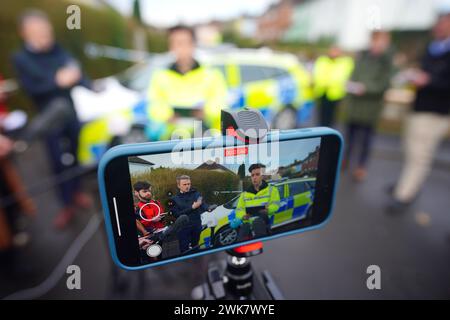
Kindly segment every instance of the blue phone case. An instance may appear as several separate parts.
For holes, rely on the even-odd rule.
[[[107,199],[104,175],[107,164],[114,158],[139,154],[151,154],[171,152],[176,144],[181,142],[179,140],[175,141],[164,141],[124,145],[117,146],[107,151],[101,159],[98,168],[98,178],[100,195],[103,209],[110,250],[113,261],[120,267],[127,270],[139,270],[183,260],[190,258],[225,250],[257,242],[266,241],[282,237],[320,228],[326,224],[331,217],[335,203],[335,195],[333,193],[330,213],[326,220],[317,225],[297,230],[290,231],[283,233],[259,239],[255,239],[240,243],[213,249],[209,249],[204,252],[200,252],[180,257],[173,258],[147,265],[137,266],[126,266],[119,261],[116,251],[114,236],[111,220],[110,210]],[[342,159],[343,139],[340,133],[333,129],[326,127],[315,127],[317,128],[298,129],[279,131],[278,137],[279,141],[302,138],[315,137],[326,135],[335,135],[341,140],[341,146],[339,154],[339,168]],[[230,137],[220,137],[218,138],[200,138],[191,140],[194,147],[197,148],[208,146],[219,147],[226,145],[236,145],[235,139]],[[335,191],[339,182],[339,170],[337,170],[334,191]],[[261,142],[270,142],[271,134],[269,133],[267,140]],[[238,146],[244,144],[238,141]]]

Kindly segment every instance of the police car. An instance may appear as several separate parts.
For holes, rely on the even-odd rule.
[[[223,73],[229,89],[228,106],[237,109],[245,106],[259,109],[274,128],[286,129],[295,127],[300,123],[309,119],[313,105],[313,95],[310,85],[310,75],[294,55],[274,52],[269,49],[229,49],[217,51],[198,51],[196,57],[201,64],[219,69]],[[173,60],[169,54],[153,56],[149,61],[135,65],[116,77],[110,77],[99,81],[103,91],[99,93],[90,91],[82,87],[76,87],[72,92],[77,113],[83,125],[79,143],[79,161],[83,164],[96,163],[107,148],[113,136],[131,136],[137,142],[152,140],[159,140],[159,135],[165,129],[153,124],[148,114],[152,102],[145,100],[151,78],[155,71],[168,66]]]
[[[269,217],[270,221],[270,228],[273,230],[282,226],[300,221],[311,217],[316,178],[297,178],[278,181],[272,181],[268,183],[279,190],[280,198],[280,205],[278,211]],[[201,234],[199,243],[202,248],[205,248],[228,245],[234,243],[238,237],[238,230],[232,226],[236,218],[236,208],[240,195],[238,195],[228,202],[212,211],[203,213],[202,217],[203,230]]]

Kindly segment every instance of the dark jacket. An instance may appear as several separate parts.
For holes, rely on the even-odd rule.
[[[250,193],[257,194],[258,192],[255,188],[253,184],[251,184],[245,191]],[[260,191],[266,188],[267,186],[268,188],[268,183],[264,180],[263,179],[259,190]]]
[[[33,101],[39,110],[42,110],[49,102],[55,98],[64,98],[68,99],[72,102],[70,94],[70,88],[65,89],[58,87],[55,81],[55,76],[58,69],[72,62],[75,62],[74,58],[59,45],[55,44],[48,52],[35,52],[31,51],[25,46],[18,52],[13,55],[13,61],[20,84]],[[88,80],[83,77],[79,84],[89,87]]]
[[[356,82],[360,82],[364,84],[366,88],[366,92],[362,96],[348,95],[348,122],[364,125],[374,126],[377,122],[382,109],[384,92],[389,88],[391,76],[393,72],[391,53],[388,52],[380,56],[373,56],[368,51],[364,51],[357,58],[354,71],[351,80]]]
[[[193,188],[191,188],[189,192],[183,193],[179,193],[172,198],[174,204],[172,210],[175,217],[179,217],[179,216],[184,214],[188,216],[190,220],[190,225],[194,225],[198,226],[201,225],[201,213],[207,211],[209,205],[207,205],[203,198],[202,204],[200,207],[194,210],[192,208],[192,204],[202,195],[198,191]]]
[[[428,49],[422,60],[421,65],[422,69],[429,74],[431,79],[430,83],[417,91],[416,99],[414,105],[414,111],[421,112],[432,112],[444,115],[448,115],[450,112],[450,50],[446,51],[441,54],[432,55]]]
[[[181,71],[176,63],[174,63],[169,66],[169,69],[176,72],[180,74],[185,74],[182,72]],[[200,68],[200,63],[199,65],[198,61],[194,60],[190,70],[187,71],[191,71],[196,69],[199,68]]]

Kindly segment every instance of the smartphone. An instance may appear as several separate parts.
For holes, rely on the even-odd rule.
[[[343,140],[337,131],[327,128],[309,128],[270,132],[263,141],[256,144],[246,143],[231,137],[203,138],[117,146],[109,150],[100,161],[98,175],[101,196],[112,259],[121,267],[130,270],[142,269],[235,247],[258,241],[263,241],[318,228],[324,225],[331,215],[340,168],[340,163]],[[164,212],[168,213],[159,221],[154,221],[150,218]],[[197,199],[203,199],[199,206]]]

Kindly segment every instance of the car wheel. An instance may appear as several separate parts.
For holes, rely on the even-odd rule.
[[[272,123],[273,128],[278,129],[293,129],[297,127],[297,112],[293,107],[289,106],[288,106],[284,108],[274,117],[273,124]]]
[[[227,225],[223,227],[215,234],[213,242],[214,246],[224,246],[232,244],[236,242],[238,238],[238,231],[237,229],[233,229],[228,225]]]

